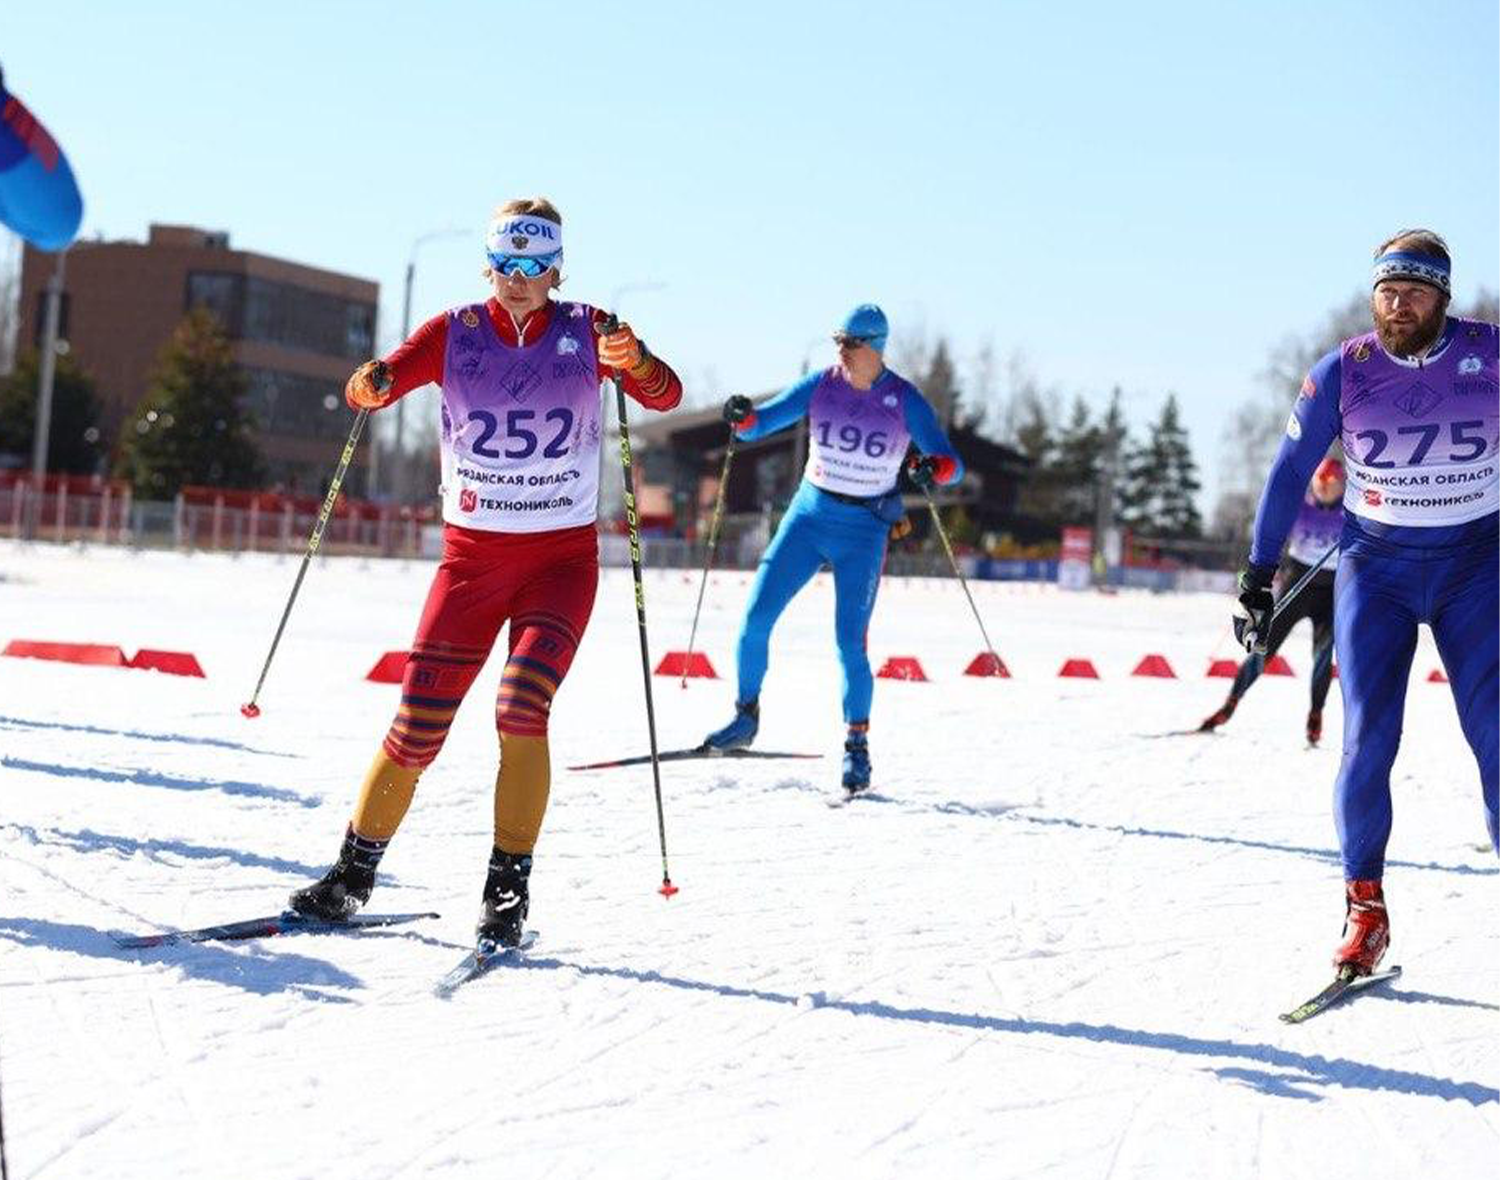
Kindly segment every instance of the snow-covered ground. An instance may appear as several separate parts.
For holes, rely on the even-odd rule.
[[[371,911],[436,909],[442,918],[386,932],[121,951],[108,936],[270,914],[335,853],[358,781],[391,716],[397,689],[361,679],[379,654],[407,645],[431,567],[321,558],[310,573],[253,722],[240,718],[296,568],[295,561],[0,545],[0,635],[195,651],[208,679],[0,659],[0,1088],[12,1177],[141,1177],[846,1176],[1406,1178],[1493,1177],[1500,1143],[1500,869],[1485,840],[1476,774],[1424,633],[1409,697],[1387,881],[1401,981],[1295,1028],[1275,1018],[1325,983],[1343,912],[1329,801],[1342,714],[1334,692],[1326,748],[1305,750],[1307,628],[1287,645],[1297,679],[1263,679],[1219,736],[1176,736],[1218,705],[1227,682],[1202,677],[1210,655],[1231,656],[1223,598],[1069,595],[1048,588],[978,584],[974,593],[1013,680],[959,676],[981,641],[956,583],[887,582],[869,635],[872,656],[918,655],[932,683],[879,682],[871,740],[880,798],[828,810],[841,738],[829,586],[821,580],[796,600],[774,636],[760,747],[824,753],[822,761],[667,764],[662,774],[672,875],[682,892],[664,901],[649,767],[557,775],[533,880],[532,922],[542,938],[528,959],[440,1001],[431,986],[467,947],[488,851],[495,752],[490,710],[498,665],[486,669],[387,858]],[[591,629],[553,713],[553,759],[559,766],[645,750],[640,667],[628,570],[607,572]],[[654,680],[663,748],[693,744],[729,714],[733,682]],[[646,591],[654,656],[685,645],[697,583],[678,572],[650,572]],[[698,643],[726,675],[749,582],[733,573],[714,577]],[[1164,653],[1181,680],[1130,678],[1137,659]],[[1093,658],[1099,682],[1055,677],[1069,656]]]

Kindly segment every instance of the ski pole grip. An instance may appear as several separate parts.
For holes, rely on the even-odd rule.
[[[373,367],[370,374],[372,383],[377,391],[383,393],[390,388],[393,383],[393,376],[389,366],[383,361],[378,361]]]

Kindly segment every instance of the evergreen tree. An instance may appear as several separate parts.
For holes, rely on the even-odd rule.
[[[1093,422],[1090,410],[1081,397],[1075,397],[1070,417],[1059,434],[1052,472],[1055,482],[1057,511],[1061,524],[1093,526],[1097,491],[1104,439],[1101,427]]]
[[[56,358],[48,442],[47,471],[90,475],[99,470],[102,451],[98,423],[99,411],[93,382],[80,368],[69,353]],[[39,353],[33,349],[22,354],[13,370],[0,380],[0,455],[19,456],[22,466],[29,469],[34,445],[39,378]]]
[[[1160,495],[1160,517],[1166,537],[1176,539],[1192,539],[1202,536],[1202,521],[1196,505],[1196,495],[1201,487],[1186,428],[1182,424],[1175,394],[1169,394],[1159,421],[1153,428],[1153,437],[1165,458],[1167,478]]]
[[[242,406],[247,384],[221,324],[209,311],[196,308],[181,322],[160,354],[146,395],[123,426],[117,472],[132,482],[138,497],[168,499],[188,484],[234,487],[255,487],[262,478],[260,456],[254,440],[255,422]]]
[[[1017,423],[1010,441],[1028,458],[1034,471],[1039,471],[1051,463],[1056,445],[1045,402],[1032,391],[1020,398],[1016,409]]]
[[[1128,481],[1131,491],[1132,510],[1127,522],[1137,531],[1152,537],[1167,539],[1192,539],[1202,535],[1202,522],[1195,503],[1195,495],[1201,486],[1186,432],[1181,423],[1175,394],[1168,394],[1159,419],[1151,425],[1149,441],[1133,451],[1129,467]]]

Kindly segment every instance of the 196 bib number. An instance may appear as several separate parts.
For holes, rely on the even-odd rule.
[[[820,445],[825,448],[837,450],[846,453],[861,451],[870,458],[879,458],[887,454],[890,444],[890,435],[883,431],[872,431],[866,434],[853,424],[847,424],[839,429],[836,442],[831,438],[832,424],[829,420],[815,423]]]

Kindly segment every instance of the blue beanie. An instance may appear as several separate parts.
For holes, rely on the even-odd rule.
[[[876,304],[861,304],[852,310],[845,319],[836,335],[858,338],[867,344],[878,353],[883,353],[889,332],[887,319],[884,313]]]

